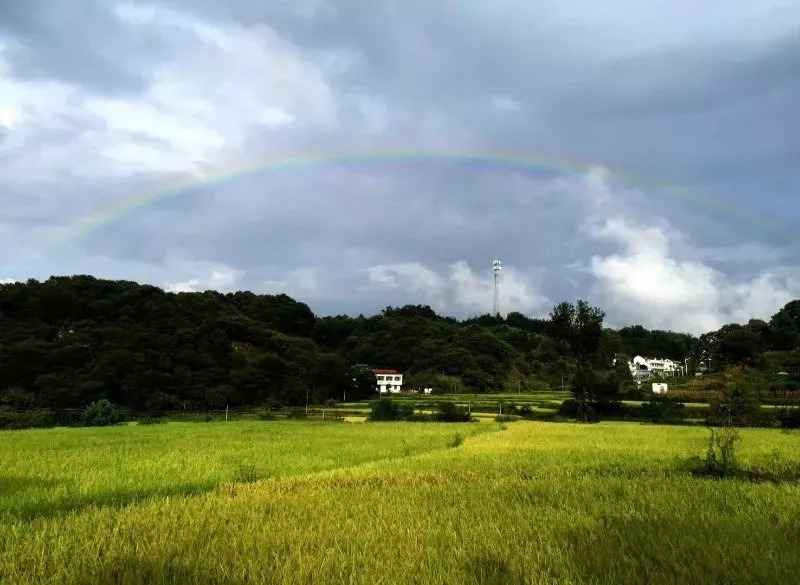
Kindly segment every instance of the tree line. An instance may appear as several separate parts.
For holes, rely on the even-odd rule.
[[[135,410],[170,410],[251,406],[271,403],[289,405],[372,398],[375,384],[370,368],[392,368],[404,371],[406,387],[433,387],[442,392],[523,392],[569,384],[580,388],[587,401],[599,395],[616,392],[624,382],[625,368],[613,367],[614,358],[641,354],[678,359],[711,360],[717,368],[732,360],[757,365],[767,350],[794,350],[800,343],[800,300],[789,304],[770,321],[731,326],[699,338],[671,331],[652,331],[636,326],[613,330],[604,327],[602,311],[585,303],[558,305],[550,316],[536,319],[514,311],[505,317],[487,315],[461,320],[439,315],[427,306],[388,307],[374,316],[316,316],[308,306],[285,295],[261,295],[248,292],[168,293],[155,286],[79,276],[0,285],[0,408],[81,408],[102,398]]]

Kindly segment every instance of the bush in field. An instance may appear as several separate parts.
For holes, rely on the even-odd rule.
[[[304,408],[296,407],[289,409],[287,415],[287,419],[307,419],[308,417],[306,412]]]
[[[271,421],[277,419],[277,415],[270,409],[266,409],[259,412],[257,416],[259,420],[264,421]]]
[[[370,413],[367,420],[374,421],[390,421],[411,420],[414,416],[413,406],[398,403],[388,398],[382,398],[372,404]]]
[[[119,411],[115,405],[106,399],[102,399],[89,405],[84,413],[83,420],[85,426],[110,426],[121,422],[122,418]]]
[[[457,448],[461,445],[463,444],[464,438],[460,433],[456,433],[450,440],[448,445],[452,448]]]
[[[459,407],[451,402],[444,402],[439,404],[433,418],[438,422],[471,422],[472,418],[465,408]]]
[[[684,404],[674,398],[656,395],[651,398],[648,402],[644,402],[640,408],[640,415],[643,420],[648,420],[654,423],[679,423],[685,420]]]
[[[146,416],[138,419],[137,424],[140,425],[148,425],[165,424],[168,420],[164,417],[150,416]]]
[[[790,429],[795,429],[800,428],[800,407],[788,408],[789,407],[780,409],[778,416],[778,419],[782,427]]]
[[[558,409],[558,413],[563,416],[576,419],[581,419],[587,422],[598,422],[599,418],[592,407],[591,403],[582,404],[577,399],[569,399],[562,402]]]
[[[731,427],[724,427],[716,431],[712,429],[706,454],[705,471],[708,474],[720,476],[726,476],[735,475],[739,470],[737,454],[737,446],[741,439],[736,429]]]
[[[12,430],[16,430],[32,428],[48,428],[56,425],[56,417],[52,411],[46,410],[17,411],[9,409],[0,408],[0,429]]]
[[[494,418],[495,422],[503,423],[510,422],[514,422],[520,420],[520,416],[511,414],[503,414]]]

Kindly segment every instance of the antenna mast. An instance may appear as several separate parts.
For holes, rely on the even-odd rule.
[[[493,261],[492,266],[493,271],[494,275],[494,290],[493,313],[495,316],[499,315],[500,308],[499,305],[499,274],[502,268],[502,261],[498,259]]]

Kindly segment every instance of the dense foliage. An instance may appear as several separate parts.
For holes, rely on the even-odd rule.
[[[388,307],[380,315],[316,317],[309,307],[284,295],[259,295],[248,292],[168,293],[154,286],[78,276],[0,285],[0,410],[84,408],[104,398],[125,409],[156,411],[275,404],[296,405],[369,398],[375,382],[369,368],[394,368],[404,372],[406,388],[432,387],[438,392],[523,392],[570,385],[577,378],[580,395],[595,400],[613,397],[629,383],[622,361],[639,353],[681,360],[687,356],[716,370],[733,363],[759,368],[776,360],[790,375],[780,379],[790,385],[800,377],[800,301],[790,303],[768,322],[752,321],[745,326],[731,325],[697,339],[689,335],[634,326],[616,331],[602,328],[602,311],[586,305],[583,309],[589,321],[590,338],[576,337],[570,326],[569,304],[560,304],[549,318],[532,318],[515,312],[503,317],[486,315],[464,320],[440,316],[427,306]]]

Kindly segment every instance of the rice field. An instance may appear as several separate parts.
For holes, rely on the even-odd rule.
[[[685,469],[686,458],[703,453],[708,435],[704,428],[612,423],[594,425],[518,422],[502,427],[497,424],[252,422],[4,432],[0,434],[0,584],[109,584],[438,583],[797,583],[800,565],[800,484],[699,479]],[[800,469],[800,433],[755,429],[742,431],[741,460],[746,466]]]

